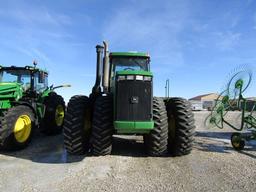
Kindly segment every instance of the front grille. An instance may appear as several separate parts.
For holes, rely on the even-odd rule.
[[[132,80],[123,80],[121,81],[117,81],[116,86],[116,98],[115,109],[116,107],[115,119],[118,121],[148,121],[152,119],[152,82],[150,81]]]

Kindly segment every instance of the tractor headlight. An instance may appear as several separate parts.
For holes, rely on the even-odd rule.
[[[134,75],[127,75],[126,78],[128,80],[134,80]]]
[[[118,76],[118,80],[117,78],[118,81],[125,80],[125,76]]]
[[[152,79],[152,77],[148,76],[144,76],[144,81],[151,81]]]
[[[136,80],[143,80],[143,76],[139,75],[136,75]]]

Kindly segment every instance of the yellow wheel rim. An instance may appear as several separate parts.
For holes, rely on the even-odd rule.
[[[62,105],[58,105],[55,112],[55,121],[57,125],[58,126],[62,126],[64,119],[64,113],[65,115],[64,107]]]
[[[237,142],[236,142],[232,144],[235,146],[233,147],[239,148],[240,146],[241,145]]]
[[[30,117],[27,115],[23,115],[19,116],[15,124],[14,129],[14,135],[17,142],[22,143],[26,141],[29,137],[31,133],[32,125],[32,123]]]
[[[239,148],[240,146],[240,138],[238,136],[234,136],[232,139],[232,141],[231,141],[234,147]]]

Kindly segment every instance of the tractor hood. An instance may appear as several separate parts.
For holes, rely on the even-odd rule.
[[[0,99],[16,98],[14,99],[17,100],[22,96],[22,89],[21,84],[17,83],[0,83]]]

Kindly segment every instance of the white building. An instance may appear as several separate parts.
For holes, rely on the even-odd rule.
[[[195,110],[200,110],[200,108],[202,108],[201,110],[205,109],[208,110],[212,110],[213,106],[214,108],[215,103],[219,96],[217,93],[210,93],[208,94],[200,95],[189,99],[190,103],[191,101],[192,109]]]

